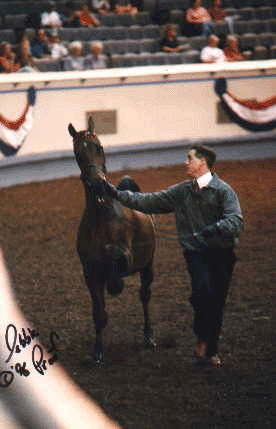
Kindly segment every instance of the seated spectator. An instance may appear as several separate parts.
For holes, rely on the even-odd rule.
[[[16,60],[16,54],[13,50],[11,44],[10,44],[6,42],[2,42],[0,45],[0,72],[3,73],[8,73],[15,72],[20,69],[20,65]]]
[[[84,58],[82,54],[83,50],[83,46],[82,42],[78,41],[74,41],[70,43],[69,48],[69,55],[63,59],[63,65],[64,71],[84,70]]]
[[[63,22],[63,27],[80,27],[79,15],[79,11],[75,5],[75,4],[74,0],[68,0],[65,4],[65,5],[61,14],[62,24]]]
[[[32,40],[31,41],[31,53],[34,58],[39,59],[43,59],[50,58],[51,52],[49,45],[49,42],[47,34],[45,30],[45,29],[40,28],[35,30],[35,34]]]
[[[214,35],[210,35],[208,38],[208,46],[204,47],[201,52],[200,58],[203,63],[215,63],[224,62],[225,58],[223,50],[218,47],[219,42],[219,38],[218,37]]]
[[[101,24],[99,20],[97,18],[91,11],[88,5],[83,3],[82,5],[81,3],[80,9],[76,14],[79,18],[80,26],[83,27],[90,27],[88,28],[97,27],[101,25]]]
[[[47,10],[41,14],[41,26],[43,27],[52,28],[61,27],[62,25],[62,20],[60,15],[56,10],[56,5],[55,1],[49,1],[48,3]]]
[[[221,8],[221,0],[213,0],[212,5],[213,6],[208,9],[208,12],[212,19],[214,23],[220,23],[224,22],[225,18],[227,15],[225,11]]]
[[[177,37],[176,25],[170,23],[165,26],[164,35],[160,42],[160,50],[166,52],[179,52],[184,51],[184,50],[189,48],[190,46],[189,44],[181,45],[178,40]]]
[[[234,20],[239,18],[239,16],[237,15],[228,16],[226,12],[221,8],[221,4],[222,4],[221,0],[213,0],[213,4],[211,8],[208,9],[208,13],[210,14],[211,18],[215,24],[219,24],[225,22],[227,22],[229,29],[230,33],[234,35]]]
[[[21,57],[25,57],[27,55],[31,55],[31,51],[30,42],[29,36],[25,29],[21,32],[17,32],[16,35],[16,45],[15,47],[16,57],[18,61]]]
[[[16,60],[20,66],[20,67],[17,72],[27,72],[40,71],[35,67],[34,63],[34,60],[31,53],[30,42],[28,34],[24,31],[19,38],[17,43],[16,52]]]
[[[85,57],[84,66],[85,69],[102,69],[107,68],[107,63],[105,55],[103,55],[103,43],[99,41],[92,41],[90,45],[90,54],[89,54]]]
[[[185,19],[187,26],[187,32],[189,36],[197,35],[208,36],[214,33],[214,25],[210,15],[206,9],[201,6],[201,0],[192,0],[192,6],[187,10]],[[184,26],[185,28],[185,23]]]
[[[111,5],[109,0],[91,0],[91,6],[96,13],[104,15],[108,14],[111,10]]]
[[[246,51],[242,53],[239,48],[238,40],[236,36],[232,35],[228,35],[226,39],[226,45],[224,49],[224,53],[226,60],[231,62],[234,61],[238,61],[249,60],[252,54],[250,51]]]
[[[40,72],[40,70],[35,66],[34,61],[31,55],[29,55],[21,59],[20,66],[19,70],[17,70],[17,73],[26,72]]]
[[[115,13],[122,14],[128,14],[135,15],[139,12],[138,11],[137,7],[133,6],[133,5],[130,0],[116,0],[114,3],[114,9]]]
[[[58,34],[56,30],[53,30],[49,35],[49,45],[51,53],[51,58],[54,59],[59,59],[64,57],[68,55],[70,53],[69,52],[66,46],[61,42]]]

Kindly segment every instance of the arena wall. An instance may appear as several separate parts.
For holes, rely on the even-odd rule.
[[[222,111],[219,98],[214,89],[216,79],[222,77],[226,79],[229,91],[242,100],[263,100],[276,96],[276,59],[267,61],[206,65],[200,64],[169,66],[141,67],[126,69],[110,69],[98,71],[42,73],[0,75],[0,114],[10,120],[16,120],[22,113],[26,105],[26,94],[32,85],[36,91],[36,101],[34,106],[33,123],[22,146],[13,156],[6,156],[0,152],[0,187],[36,180],[41,180],[78,174],[72,151],[72,141],[66,129],[71,121],[77,129],[86,129],[89,113],[94,116],[98,133],[107,155],[108,169],[112,171],[124,168],[137,168],[183,162],[186,150],[192,141],[204,142],[217,147],[219,159],[235,159],[266,158],[275,156],[275,146],[276,132],[250,132],[228,118]]]

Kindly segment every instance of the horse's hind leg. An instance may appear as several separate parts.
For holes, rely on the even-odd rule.
[[[144,343],[146,347],[155,347],[156,345],[153,336],[153,332],[151,327],[151,323],[149,315],[149,304],[151,296],[151,284],[153,280],[153,268],[151,263],[140,273],[141,283],[142,283],[140,291],[140,298],[143,306],[144,318]]]

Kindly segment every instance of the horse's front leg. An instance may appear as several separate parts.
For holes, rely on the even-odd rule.
[[[107,314],[104,309],[105,305],[104,296],[104,284],[98,285],[98,287],[92,294],[93,317],[95,325],[96,336],[95,347],[95,364],[100,367],[104,365],[104,361],[103,338],[103,330],[107,323]]]
[[[155,348],[156,344],[153,335],[153,331],[151,325],[149,314],[149,304],[151,296],[151,284],[153,280],[153,268],[151,263],[140,273],[141,281],[142,285],[140,291],[140,298],[143,306],[144,318],[144,341],[145,347],[150,347]]]
[[[96,335],[95,348],[95,364],[98,366],[104,366],[103,336],[103,330],[107,323],[107,314],[105,310],[104,287],[104,279],[102,275],[96,271],[96,267],[91,266],[93,265],[84,264],[84,272],[87,285],[89,290],[91,294],[92,302],[92,313],[95,326]]]

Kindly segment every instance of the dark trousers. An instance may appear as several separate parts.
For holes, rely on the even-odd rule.
[[[207,356],[212,356],[216,354],[218,350],[218,341],[222,325],[224,305],[229,287],[232,274],[236,259],[233,249],[209,249],[203,252],[191,251],[184,251],[184,255],[187,263],[192,283],[192,294],[190,300],[194,310],[193,331],[200,341],[206,341],[208,345],[207,352]]]

